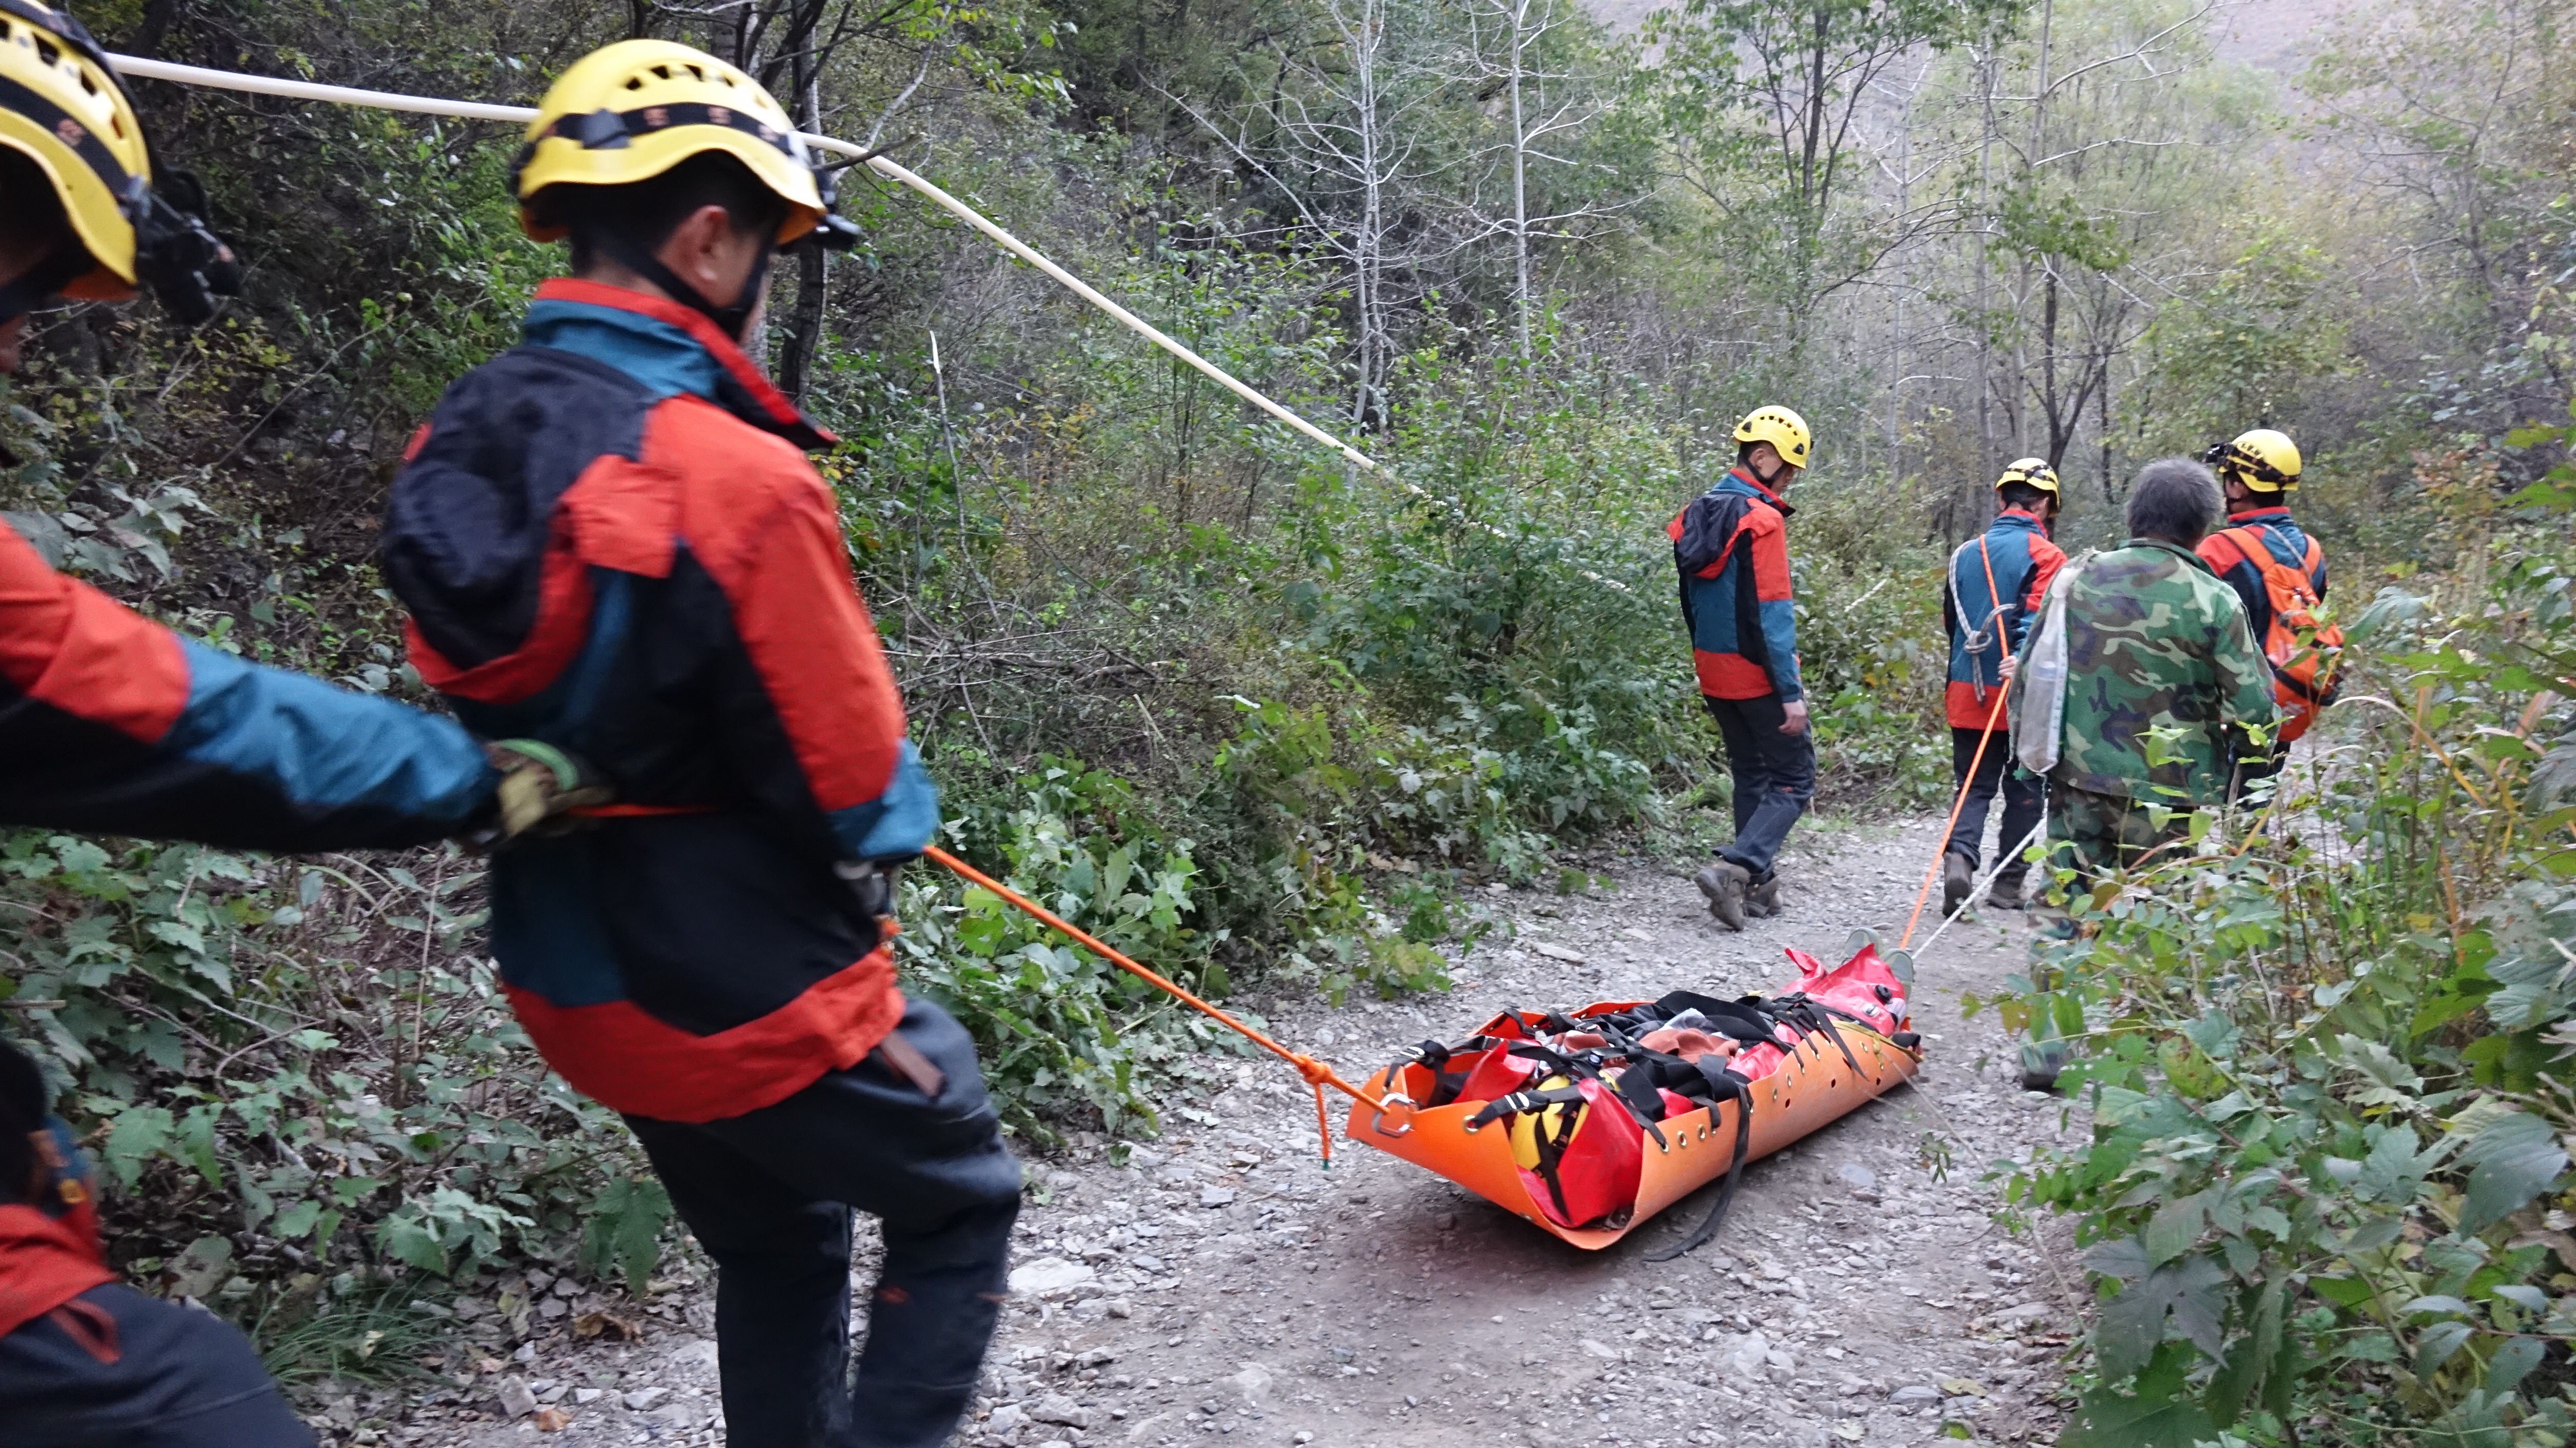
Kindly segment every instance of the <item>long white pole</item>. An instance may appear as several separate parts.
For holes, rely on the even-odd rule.
[[[1377,462],[1206,360],[1196,352],[1113,301],[932,182],[881,155],[865,160],[872,170],[919,193],[1082,298],[1258,408],[1365,469],[1377,470]],[[124,75],[277,97],[476,120],[525,123],[537,117],[535,108],[446,100],[231,72],[114,54],[109,61]],[[828,136],[800,132],[803,141],[816,149],[854,158],[866,155],[859,146]]]
[[[868,156],[864,148],[833,137],[800,132],[809,147],[865,161],[874,172],[911,189],[962,220],[1073,293],[1274,418],[1336,452],[1356,466],[1388,478],[1412,496],[1462,512],[1453,500],[1442,499],[1381,469],[1372,458],[1221,369],[1191,349],[1088,285],[937,185],[883,156]],[[121,75],[254,94],[463,119],[525,123],[538,116],[534,108],[440,99],[231,72],[124,55],[108,56]],[[1586,578],[1626,592],[1628,585],[1588,570],[1576,570]],[[1510,537],[1501,529],[1482,524],[1494,537]]]

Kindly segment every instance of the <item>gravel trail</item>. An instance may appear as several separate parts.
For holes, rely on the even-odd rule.
[[[1578,1251],[1417,1168],[1344,1140],[1328,1173],[1317,1165],[1311,1097],[1283,1066],[1246,1061],[1207,1108],[1172,1112],[1160,1141],[1133,1147],[1119,1166],[1096,1146],[1030,1165],[1034,1186],[1014,1257],[1015,1298],[988,1366],[987,1393],[956,1442],[998,1448],[1163,1448],[1206,1441],[1321,1448],[1415,1445],[1497,1448],[1746,1443],[1822,1448],[1966,1438],[1993,1443],[2051,1443],[2062,1420],[2060,1364],[2083,1293],[2059,1227],[2017,1237],[1998,1226],[1989,1166],[2085,1129],[2064,1101],[2019,1092],[2011,1053],[1990,1011],[1963,1021],[1959,994],[1992,991],[2027,957],[2022,916],[1992,911],[1961,921],[1921,963],[1913,1010],[1931,1052],[1920,1080],[1749,1169],[1721,1237],[1670,1264],[1644,1260],[1707,1210],[1703,1194],[1600,1254]],[[1611,883],[1587,894],[1485,893],[1476,900],[1505,922],[1460,962],[1448,997],[1332,1008],[1315,999],[1268,1003],[1278,1035],[1337,1062],[1354,1081],[1426,1035],[1452,1039],[1504,1006],[1556,1007],[1688,987],[1728,996],[1790,977],[1782,946],[1833,956],[1854,926],[1901,927],[1938,829],[1915,825],[1805,831],[1793,845],[1783,915],[1732,935],[1713,924],[1681,869],[1629,858],[1593,864]],[[515,1360],[500,1347],[429,1402],[356,1398],[333,1406],[342,1442],[590,1445],[719,1443],[709,1294],[686,1271],[645,1306],[571,1300]],[[585,1307],[635,1323],[640,1340],[570,1336]]]

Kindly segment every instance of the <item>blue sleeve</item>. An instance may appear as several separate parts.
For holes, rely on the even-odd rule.
[[[912,741],[901,743],[896,768],[883,793],[877,799],[831,812],[828,817],[837,839],[853,858],[869,860],[906,860],[919,856],[935,836],[940,823],[938,789],[924,767]]]
[[[1776,692],[1784,702],[1801,700],[1803,695],[1796,652],[1794,602],[1786,599],[1760,601],[1759,617],[1768,659],[1768,666]]]
[[[492,799],[499,777],[472,736],[455,722],[389,699],[343,690],[302,674],[252,664],[192,640],[180,639],[190,679],[187,705],[158,746],[163,754],[225,775],[254,807],[234,833],[268,849],[306,850],[414,843],[457,831],[471,823]]]

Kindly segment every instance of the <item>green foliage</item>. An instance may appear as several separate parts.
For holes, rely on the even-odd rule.
[[[148,847],[18,830],[0,840],[0,909],[17,919],[0,993],[35,1050],[71,1088],[57,1104],[95,1151],[108,1185],[110,1236],[137,1273],[286,1326],[364,1295],[395,1269],[464,1277],[511,1258],[570,1264],[585,1230],[614,1232],[615,1255],[590,1259],[639,1279],[651,1271],[668,1209],[638,1215],[627,1143],[609,1112],[575,1097],[537,1061],[500,999],[488,963],[460,952],[482,927],[480,865],[448,852],[397,865],[357,861],[273,862],[190,846]],[[164,1264],[154,1244],[194,1241]]]
[[[2562,1371],[2537,1371],[2576,1340],[2576,1179],[2568,1175],[2576,1101],[2565,1085],[2576,1025],[2568,962],[2576,957],[2576,803],[2555,772],[2576,727],[2563,699],[2576,670],[2562,491],[2576,474],[2565,465],[2517,500],[2538,509],[2489,540],[2510,563],[2453,603],[2389,592],[2351,630],[2368,673],[2334,719],[2353,739],[2316,778],[2312,813],[2256,806],[2176,859],[2098,888],[2076,905],[2083,938],[2046,948],[2001,1006],[2007,1024],[2081,1048],[2066,1079],[2093,1102],[2093,1141],[2012,1172],[2008,1197],[2073,1213],[2102,1289],[2082,1424],[2069,1440],[2109,1448],[2209,1440],[2292,1443],[2312,1424],[2347,1442],[2410,1429],[2486,1444],[2557,1448],[2576,1426]],[[2555,445],[2576,430],[2548,427],[2521,441]]]
[[[2208,283],[2190,306],[2163,310],[2149,328],[2145,344],[2153,358],[2153,382],[2129,393],[2128,404],[2140,436],[2149,449],[2196,454],[2212,441],[2232,436],[2259,421],[2287,413],[2301,390],[2338,369],[2344,358],[2345,329],[2320,296],[2326,277],[2320,249],[2296,239],[2289,227],[2262,226],[2227,267]]]
[[[957,1014],[975,1037],[984,1073],[1014,1129],[1044,1141],[1070,1116],[1095,1114],[1112,1133],[1157,1128],[1159,1090],[1189,1053],[1231,1046],[1222,1029],[979,887],[917,876],[904,880],[897,945],[908,985]],[[946,830],[958,852],[1008,886],[1128,956],[1202,994],[1223,995],[1229,982],[1214,953],[1226,932],[1200,929],[1199,873],[1190,839],[1169,837],[1137,804],[1131,785],[1108,772],[1051,759],[1039,773],[1020,779],[1011,804],[952,813]]]

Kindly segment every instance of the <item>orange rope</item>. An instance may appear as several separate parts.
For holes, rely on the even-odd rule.
[[[1344,1080],[1328,1064],[1289,1049],[1161,975],[1145,967],[937,846],[926,847],[925,855],[962,878],[989,891],[1038,920],[1069,937],[1115,965],[1232,1030],[1292,1065],[1314,1090],[1323,1160],[1328,1168],[1331,1158],[1331,1135],[1323,1088],[1329,1085],[1362,1104],[1384,1112],[1387,1105]]]
[[[1999,688],[1949,816],[1932,862],[1926,873],[1898,948],[1908,948],[1926,903],[1931,885],[1940,872],[1949,839],[1963,811],[1966,796],[1972,786],[1983,756],[1995,733],[1995,725],[2004,708],[2007,692]]]

